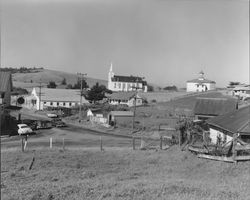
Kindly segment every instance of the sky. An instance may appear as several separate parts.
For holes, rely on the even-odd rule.
[[[238,81],[249,84],[249,0],[243,0],[1,0],[1,67],[40,67],[73,73],[87,73],[89,77],[107,79],[111,61],[113,65],[113,70],[116,75],[133,75],[145,77],[146,81],[163,86],[174,85],[185,87],[186,81],[196,78],[202,69],[205,74],[205,78],[216,81],[218,87],[224,87],[231,81]]]

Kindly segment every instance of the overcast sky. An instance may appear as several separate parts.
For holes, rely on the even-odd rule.
[[[74,73],[79,72],[86,73],[91,77],[107,79],[110,64],[112,61],[115,74],[120,75],[135,75],[144,76],[148,82],[159,84],[163,86],[173,84],[184,88],[186,81],[197,77],[200,70],[204,70],[206,78],[216,81],[218,86],[225,86],[231,81],[249,82],[249,0],[243,0],[2,0],[1,11],[1,67],[35,66]]]

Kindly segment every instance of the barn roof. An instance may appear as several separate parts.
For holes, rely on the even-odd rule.
[[[121,116],[119,117],[124,116],[133,116],[133,112],[129,111],[111,111],[110,114],[114,116]]]
[[[135,96],[137,94],[134,92],[115,92],[117,93],[112,93],[110,97],[108,97],[109,99],[118,100],[129,100]]]
[[[10,72],[6,72],[0,71],[0,92],[6,92],[8,88],[8,84],[10,84],[10,87],[12,91],[12,77]]]
[[[250,136],[250,106],[246,106],[234,111],[230,112],[226,114],[209,119],[207,122],[210,126],[227,131],[231,133],[240,133],[249,134]]]
[[[237,100],[233,98],[197,98],[196,103],[194,109],[194,114],[197,115],[208,115],[215,116],[224,114],[228,112],[236,110],[237,106]]]
[[[58,89],[46,88],[42,88],[41,91],[42,95],[41,96],[42,101],[46,101],[61,102],[80,102],[80,90],[66,89]],[[37,96],[39,96],[39,88],[35,88]],[[87,102],[83,96],[82,101],[83,103],[87,103]]]
[[[147,83],[145,80],[144,82],[142,77],[132,76],[133,75],[129,76],[125,76],[115,75],[114,76],[112,79],[112,81],[125,82],[130,82],[134,83],[138,82],[139,83],[143,83],[145,86]]]

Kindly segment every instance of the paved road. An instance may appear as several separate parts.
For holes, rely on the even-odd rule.
[[[98,147],[100,144],[100,137],[102,138],[102,142],[104,147],[127,147],[132,148],[132,139],[124,136],[114,135],[109,135],[106,133],[101,133],[97,131],[87,129],[71,125],[69,127],[61,128],[54,128],[50,129],[38,130],[36,135],[30,136],[28,138],[28,147],[32,149],[39,146],[42,147],[49,147],[50,137],[53,141],[53,145],[58,147],[62,146],[64,138],[65,146],[70,146],[93,147]],[[21,136],[12,136],[14,137],[5,138],[1,139],[1,148],[17,147],[21,147]],[[136,145],[139,146],[140,140],[136,140]]]

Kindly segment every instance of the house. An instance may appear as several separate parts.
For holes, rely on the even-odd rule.
[[[125,92],[132,91],[136,91],[136,90],[140,91],[147,92],[148,89],[146,80],[144,82],[142,77],[130,76],[123,76],[115,75],[113,71],[112,64],[111,62],[110,72],[109,70],[108,79],[108,89],[112,91],[117,91],[115,92],[121,91]]]
[[[87,114],[87,116],[91,122],[94,122],[100,124],[107,124],[108,121],[106,116],[105,118],[104,115],[101,110],[102,109],[88,109]]]
[[[131,124],[132,127],[134,113],[130,111],[111,111],[108,115],[108,122],[110,125],[121,124]]]
[[[227,113],[223,115],[212,118],[207,121],[208,124],[210,129],[210,135],[211,141],[214,145],[215,144],[219,142],[226,143],[232,140],[234,134],[239,134],[241,139],[250,142],[250,106],[247,106],[240,108],[237,110]]]
[[[250,98],[250,86],[248,85],[244,85],[240,86],[237,86],[232,89],[232,95],[235,96],[239,97],[240,99],[245,100],[246,98]]]
[[[112,93],[108,98],[108,102],[113,105],[126,105],[130,107],[135,106],[133,105],[139,106],[143,105],[143,99],[135,92],[115,92],[117,93]]]
[[[204,73],[202,70],[199,74],[199,77],[196,79],[191,80],[187,81],[186,86],[187,93],[188,92],[202,92],[211,90],[215,90],[216,88],[216,82],[214,81],[209,80],[204,78]]]
[[[224,114],[228,112],[235,111],[238,107],[237,99],[231,98],[197,98],[193,111],[194,111],[195,119],[201,120],[205,120],[210,118]]]
[[[10,106],[11,102],[11,93],[13,85],[12,84],[12,76],[10,72],[4,72],[0,71],[0,106],[4,106],[5,107]]]
[[[23,106],[27,107],[31,109],[42,110],[46,108],[52,108],[50,107],[56,108],[60,107],[65,108],[70,108],[75,106],[80,105],[80,92],[79,90],[65,89],[60,89],[42,88],[41,91],[41,96],[39,88],[33,88],[33,89],[30,96],[25,97],[25,102]],[[82,103],[88,103],[88,102],[83,96],[82,99]]]

